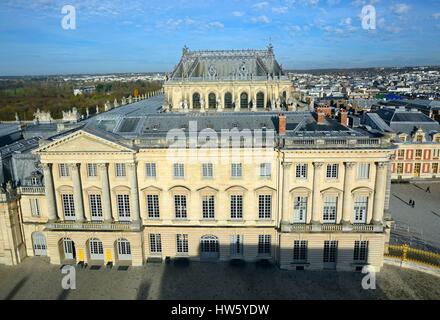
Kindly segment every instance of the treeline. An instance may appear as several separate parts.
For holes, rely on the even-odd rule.
[[[49,111],[54,119],[62,118],[62,111],[66,111],[76,107],[81,114],[86,114],[86,108],[89,108],[90,115],[94,113],[97,105],[100,107],[100,111],[103,111],[103,105],[108,101],[113,102],[115,98],[120,102],[122,97],[134,96],[136,91],[141,95],[160,89],[162,84],[156,81],[115,82],[95,83],[86,83],[68,82],[50,79],[19,79],[0,81],[0,121],[14,121],[16,112],[21,120],[32,120],[37,109],[44,111]],[[74,88],[85,87],[87,86],[95,86],[96,90],[94,93],[74,96],[73,92]]]

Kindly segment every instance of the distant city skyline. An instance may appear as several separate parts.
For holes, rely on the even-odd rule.
[[[216,1],[212,0],[142,1],[73,0],[68,2],[57,0],[4,0],[0,12],[0,76],[60,74],[92,74],[144,72],[170,72],[181,55],[182,46],[187,45],[191,50],[265,48],[269,42],[273,44],[278,61],[283,64],[283,68],[294,70],[440,65],[440,0],[421,1],[409,0],[271,0],[261,1],[239,0]],[[376,30],[363,30],[361,23],[361,13],[363,6],[372,4],[376,10]],[[64,30],[61,23],[64,15],[61,10],[66,4],[76,8],[76,30]]]

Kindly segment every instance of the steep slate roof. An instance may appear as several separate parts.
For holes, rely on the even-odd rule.
[[[428,134],[426,138],[429,142],[430,137],[431,138],[429,134],[440,132],[440,124],[419,111],[407,110],[400,108],[383,108],[374,113],[369,113],[363,118],[364,123],[382,131],[390,131],[382,124],[385,123],[395,134],[404,133],[411,135],[416,129],[421,129]]]
[[[269,74],[275,76],[283,75],[283,70],[276,60],[274,55],[272,46],[270,44],[266,50],[229,50],[207,51],[190,51],[185,46],[181,59],[171,75],[170,80],[193,79],[214,79],[218,80],[225,79],[247,79],[251,77],[267,77]]]

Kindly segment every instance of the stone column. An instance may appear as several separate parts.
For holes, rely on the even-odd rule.
[[[48,218],[50,222],[58,220],[55,194],[52,175],[52,171],[51,169],[52,165],[47,163],[43,163],[42,165],[43,169],[45,189],[45,195],[47,202],[48,214]]]
[[[344,228],[349,228],[353,220],[352,217],[353,210],[352,191],[353,182],[355,179],[355,164],[357,163],[351,162],[346,162],[345,165],[344,189],[343,200],[343,206],[342,223],[344,226]]]
[[[313,183],[312,218],[312,230],[316,231],[320,231],[321,219],[321,209],[320,200],[321,196],[320,189],[320,179],[322,176],[322,172],[323,162],[314,162],[313,164],[314,168]]]
[[[80,176],[79,165],[75,163],[76,164],[70,164],[69,166],[72,173],[73,185],[74,200],[75,210],[76,221],[81,222],[85,220],[84,211],[83,198],[82,193],[81,180]]]
[[[141,221],[140,220],[140,214],[139,195],[137,177],[137,164],[135,163],[129,163],[128,166],[130,173],[130,179],[131,197],[130,201],[131,205],[131,217],[133,222]]]
[[[372,223],[378,225],[382,225],[384,211],[386,190],[387,186],[387,178],[388,162],[377,162],[376,165],[376,176],[374,197],[373,214],[373,219]]]
[[[292,163],[284,162],[283,163],[283,181],[282,202],[282,224],[290,224],[291,222],[290,215],[291,217],[291,203],[289,202],[289,198],[290,176],[290,170]]]
[[[112,222],[113,220],[112,212],[110,188],[108,174],[108,164],[104,163],[100,163],[102,164],[98,164],[98,166],[100,170],[101,179],[102,183],[102,205],[104,221],[107,222]]]

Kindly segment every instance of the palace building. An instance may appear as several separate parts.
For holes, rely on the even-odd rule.
[[[165,94],[134,104],[122,106],[84,121],[81,126],[45,139],[30,154],[14,157],[15,179],[5,190],[0,190],[0,263],[17,264],[27,256],[48,256],[51,263],[100,265],[109,264],[140,266],[150,262],[184,258],[199,261],[226,261],[238,258],[247,261],[270,260],[285,269],[311,269],[357,270],[368,264],[380,270],[383,264],[384,245],[389,239],[389,206],[391,158],[396,149],[385,134],[347,127],[346,115],[343,111],[339,120],[327,118],[319,109],[314,113],[288,111],[288,102],[294,91],[274,71],[281,70],[268,49],[266,53],[242,51],[197,53],[184,52],[196,67],[188,69],[189,62],[182,60],[165,86]],[[264,112],[253,112],[254,105],[237,109],[224,107],[225,90],[231,90],[232,101],[239,102],[241,79],[222,83],[223,76],[231,72],[232,62],[240,64],[245,57],[246,64],[253,60],[257,65],[246,65],[249,97],[255,97],[261,89],[265,96]],[[216,105],[217,112],[203,112],[193,100],[195,91],[209,103],[210,86],[215,87],[221,103]],[[221,79],[202,82],[203,86],[193,87],[198,82],[187,75],[203,75],[212,58],[215,62],[213,74]],[[270,66],[274,79],[261,80],[261,88],[249,77],[260,74]],[[181,112],[182,97],[190,101],[187,112]],[[162,98],[169,104],[168,112],[159,112]],[[179,93],[174,81],[182,81]]]
[[[395,152],[392,168],[392,179],[397,180],[428,179],[434,179],[440,176],[440,127],[439,123],[416,109],[408,109],[404,106],[398,107],[383,107],[374,113],[368,113],[364,115],[363,122],[369,126],[386,134],[390,135],[393,142],[398,148]]]
[[[191,111],[209,112],[216,111],[254,111],[279,110],[288,106],[290,110],[295,110],[296,102],[292,85],[275,58],[273,48],[270,44],[266,50],[191,51],[185,47],[180,61],[171,74],[164,86],[165,94],[165,109],[173,112],[180,111],[186,112]]]

